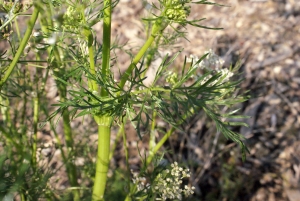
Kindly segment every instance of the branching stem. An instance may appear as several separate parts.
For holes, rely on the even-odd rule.
[[[138,63],[144,55],[149,48],[150,48],[152,44],[155,39],[159,34],[161,32],[166,28],[168,24],[165,24],[163,23],[159,20],[157,20],[153,26],[152,29],[151,34],[143,46],[134,58],[128,68],[122,76],[119,86],[120,88],[124,88],[124,86],[129,77],[132,73],[134,69]]]

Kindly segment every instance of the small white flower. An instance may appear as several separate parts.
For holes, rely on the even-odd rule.
[[[32,35],[35,37],[37,37],[42,35],[41,32],[38,31],[34,31]]]
[[[155,193],[157,193],[160,197],[160,198],[156,200],[176,199],[175,198],[182,200],[182,192],[186,195],[190,195],[193,193],[190,189],[190,188],[186,187],[182,190],[180,187],[182,183],[182,179],[187,177],[187,175],[190,175],[188,169],[185,169],[181,167],[179,167],[177,162],[175,162],[171,164],[171,168],[164,171],[156,177],[155,181],[153,184],[156,191]]]
[[[55,33],[53,33],[51,37],[47,39],[47,43],[50,45],[54,45],[56,43],[57,39],[57,34]]]
[[[201,69],[205,69],[209,71],[215,70],[219,70],[223,65],[224,64],[224,60],[222,59],[217,55],[210,49],[210,50],[205,52],[205,54],[209,54],[199,63]]]
[[[197,65],[196,63],[198,62],[199,58],[198,57],[191,54],[190,57],[189,56],[186,60],[187,63],[191,63],[191,66],[199,67],[199,62]]]

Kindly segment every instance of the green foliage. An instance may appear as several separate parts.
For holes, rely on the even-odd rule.
[[[215,29],[198,24],[205,19],[188,20],[191,4],[204,4],[222,6],[205,0],[194,2],[187,0],[160,0],[158,5],[153,4],[148,18],[143,19],[147,26],[147,41],[135,56],[130,52],[132,61],[119,81],[114,76],[111,70],[110,52],[115,48],[122,48],[110,43],[111,11],[119,2],[86,0],[82,1],[44,1],[40,0],[28,5],[34,8],[24,38],[17,28],[15,36],[6,35],[5,41],[10,47],[0,53],[0,101],[1,113],[0,138],[7,147],[0,157],[0,178],[6,179],[0,185],[0,199],[17,195],[23,200],[37,200],[44,197],[54,200],[79,200],[83,199],[101,200],[104,192],[106,175],[109,164],[108,158],[111,126],[123,125],[128,119],[136,130],[140,140],[147,134],[151,135],[150,142],[153,146],[148,158],[144,159],[144,175],[152,159],[163,143],[156,144],[157,139],[152,133],[155,127],[157,117],[166,122],[172,127],[164,136],[163,142],[176,130],[186,123],[187,119],[202,110],[213,120],[217,128],[224,136],[240,145],[244,158],[247,150],[242,136],[230,129],[234,126],[247,126],[242,122],[237,122],[236,119],[246,118],[237,114],[238,110],[234,109],[225,113],[220,112],[225,107],[231,108],[235,105],[248,99],[246,95],[233,95],[241,81],[234,81],[231,77],[237,74],[238,65],[228,70],[217,67],[221,62],[218,57],[210,52],[206,53],[200,58],[186,58],[179,71],[173,70],[178,66],[177,58],[181,51],[173,55],[164,56],[151,84],[145,84],[146,74],[154,59],[158,57],[158,47],[171,45],[179,38],[185,38],[185,32],[175,29],[173,24],[179,24],[183,29],[187,24],[201,28]],[[40,144],[36,137],[42,128],[36,126],[43,121],[43,126],[50,125],[49,131],[55,136],[56,146],[60,151],[71,187],[63,193],[48,190],[49,179],[53,174],[48,172],[48,167],[36,163],[37,157],[37,148]],[[109,200],[127,199],[133,196],[152,200],[159,196],[163,198],[163,193],[158,194],[153,191],[144,192],[137,190],[137,185],[130,185],[130,175],[113,169],[114,175],[108,179],[105,197]],[[88,149],[90,145],[77,143],[70,123],[74,118],[92,116],[98,126],[98,154],[95,147]],[[2,4],[1,9],[7,14],[1,22],[1,35],[6,34],[9,22],[16,24],[16,17],[21,16],[23,5],[16,3]],[[152,188],[171,176],[166,171],[166,167],[155,162],[154,171],[149,172]],[[59,98],[56,102],[45,100],[47,82],[54,80]],[[92,165],[91,154],[96,155],[96,166],[80,168],[75,165],[75,160],[83,151],[86,164]],[[92,26],[103,20],[103,42],[98,42]],[[54,127],[62,120],[64,141]],[[14,107],[22,101],[23,111],[19,114]],[[40,29],[33,31],[36,24]],[[124,133],[124,144],[126,148],[126,138]],[[78,178],[86,182],[78,183]],[[95,190],[90,190],[93,182]],[[16,40],[7,40],[14,36]],[[170,194],[166,198],[173,198]],[[125,195],[124,188],[128,190]],[[101,150],[104,146],[108,149]],[[216,69],[210,67],[215,65]]]
[[[0,153],[0,176],[1,180],[0,187],[0,200],[12,200],[12,198],[18,196],[22,196],[26,198],[26,200],[32,201],[47,197],[50,190],[47,185],[48,180],[54,174],[44,167],[40,167],[36,169],[30,162],[31,160],[31,154],[27,152],[28,150],[25,149],[19,150],[19,148],[9,146],[4,152]]]
[[[115,172],[112,177],[109,177],[107,183],[107,189],[105,195],[105,200],[124,200],[126,197],[127,193],[128,193],[126,189],[128,189],[128,182],[126,177],[128,177],[127,173],[120,169],[121,170],[116,169]]]

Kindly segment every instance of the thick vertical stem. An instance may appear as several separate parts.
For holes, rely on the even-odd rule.
[[[95,183],[94,181],[92,200],[97,201],[103,200],[106,185],[107,177],[107,173],[109,166],[110,142],[110,137],[112,117],[107,115],[98,116],[97,113],[94,118],[98,125],[98,146],[96,166]],[[102,66],[101,73],[104,83],[106,83],[107,75],[110,69],[110,58],[111,36],[111,19],[112,5],[111,0],[104,0],[104,7],[103,30],[103,39],[102,62]],[[108,90],[104,85],[101,89],[101,96],[104,97],[108,96]]]
[[[103,79],[106,79],[107,75],[108,70],[109,72],[110,66],[110,57],[111,37],[111,16],[112,10],[111,6],[112,6],[111,0],[104,0],[104,9],[103,28],[103,42],[102,61],[102,68],[101,72],[102,72]],[[106,88],[104,87],[102,87],[101,92],[101,96],[107,96],[108,94],[108,92]]]
[[[104,195],[107,178],[107,174],[109,166],[110,143],[110,136],[112,117],[108,116],[94,116],[96,123],[97,121],[98,127],[98,149],[97,153],[96,170],[95,180],[94,184],[93,189],[92,201],[102,201]]]

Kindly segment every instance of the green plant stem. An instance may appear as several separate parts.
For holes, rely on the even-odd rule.
[[[157,152],[163,145],[168,139],[171,135],[176,129],[174,126],[173,127],[169,129],[165,135],[160,140],[155,146],[155,147],[152,148],[150,153],[146,160],[146,164],[149,165],[153,159],[154,156]],[[187,114],[183,116],[182,120],[179,123],[178,121],[178,125],[179,125],[184,122],[184,120],[188,118],[191,114],[193,114],[195,110],[192,108],[190,108],[190,113]]]
[[[77,179],[77,172],[75,164],[73,162],[72,157],[75,157],[74,152],[74,147],[73,136],[70,123],[70,115],[68,109],[65,109],[62,113],[64,134],[67,148],[66,153],[67,157],[63,157],[66,166],[68,178],[70,182],[71,187],[79,187],[79,185]],[[60,69],[60,71],[58,72],[54,70],[53,73],[54,71],[55,76],[60,77],[64,76],[65,69],[60,66],[64,66],[62,61],[61,60],[60,56],[59,51],[56,46],[52,47],[49,47],[47,50],[50,55],[50,51],[51,52],[50,48],[53,48],[53,54],[54,52],[55,61],[52,63],[55,69]],[[66,86],[58,81],[56,81],[56,82],[60,96],[60,101],[64,101],[66,100],[67,90]],[[42,19],[41,22],[42,27],[41,27],[44,33],[49,33],[49,29],[47,28],[48,24],[52,29],[52,23]],[[72,190],[73,196],[73,200],[76,201],[80,201],[80,192],[78,188],[74,188],[73,192]]]
[[[8,79],[16,65],[24,50],[26,46],[27,45],[33,29],[39,14],[39,9],[35,7],[32,14],[30,19],[28,23],[27,29],[25,33],[17,51],[15,55],[8,68],[5,72],[3,77],[0,81],[0,92],[2,87]]]
[[[74,145],[71,128],[70,123],[70,115],[68,110],[66,109],[63,113],[63,125],[66,143],[68,151],[67,153],[68,157],[68,159],[66,165],[68,173],[68,176],[72,187],[80,187],[77,181],[77,174],[76,167],[73,161],[75,161],[71,158],[75,157],[74,152],[73,145]],[[80,191],[76,188],[75,189],[73,192],[74,200],[79,201],[80,199]]]
[[[89,71],[91,74],[92,75],[96,75],[96,73],[94,57],[95,53],[94,55],[93,39],[93,35],[91,30],[86,28],[83,33],[86,37],[88,41],[88,45],[89,61]],[[89,90],[94,91],[98,93],[98,86],[95,80],[91,79],[89,79],[88,82]]]
[[[21,195],[21,201],[26,201],[26,199],[24,193],[20,193]]]
[[[120,89],[121,88],[124,88],[124,86],[129,77],[132,73],[132,72],[136,65],[140,60],[146,52],[151,46],[153,42],[159,34],[160,33],[168,26],[168,23],[164,23],[160,20],[157,20],[153,26],[151,31],[151,35],[150,35],[145,43],[138,53],[134,58],[132,62],[128,68],[122,76],[122,78],[119,84]],[[163,144],[163,142],[160,146],[156,145],[151,152],[151,154],[147,157],[146,162],[148,165],[151,162],[155,154],[160,148]],[[125,201],[131,201],[131,193],[130,193],[126,196]],[[169,136],[167,133],[164,137],[166,137],[165,142],[171,134],[170,132]],[[137,188],[136,187],[136,185],[134,185],[133,189]],[[165,136],[168,135],[168,137]]]
[[[121,80],[119,84],[120,88],[123,88],[130,75],[131,75],[133,70],[136,66],[137,64],[140,60],[147,50],[151,45],[155,38],[152,34],[147,40],[146,42],[140,50],[137,55],[136,55],[131,63],[128,68],[122,76]]]
[[[63,149],[63,146],[60,138],[55,128],[55,127],[51,121],[50,123],[50,127],[54,134],[55,138],[55,139],[59,148],[61,152],[62,157],[64,161],[67,161],[67,158]],[[47,114],[47,111],[44,110],[45,114]]]
[[[14,21],[16,31],[19,41],[21,40],[21,36],[19,28],[18,20],[15,18]]]
[[[175,127],[172,127],[172,128],[168,130],[168,131],[164,136],[156,145],[151,151],[150,149],[150,153],[149,155],[146,159],[146,166],[147,166],[152,162],[153,158],[157,152],[168,139],[175,130]],[[126,197],[124,201],[129,201],[133,200],[131,198],[131,193],[129,193]],[[131,188],[133,188],[133,192],[135,191],[136,187],[136,185],[135,185]]]
[[[156,145],[151,151],[151,155],[150,153],[146,160],[146,164],[149,165],[153,159],[154,156],[157,152],[163,145],[168,139],[175,130],[175,129],[173,126],[172,128],[168,130],[168,131],[163,137]]]
[[[68,109],[67,108],[62,112],[63,122],[63,127],[64,133],[67,149],[67,156],[68,158],[64,161],[66,165],[67,170],[67,174],[71,185],[71,187],[79,187],[79,185],[77,179],[77,170],[72,158],[75,157],[74,152],[74,144],[72,131],[70,123],[70,113]],[[58,81],[57,80],[58,90],[60,94],[60,99],[62,102],[66,101],[67,91],[67,90],[66,86]],[[55,46],[54,49],[54,53],[56,60],[56,66],[61,66],[58,64],[62,64],[59,54],[58,50]],[[79,189],[75,188],[72,192],[73,194],[73,200],[76,201],[80,201],[80,193]],[[55,76],[62,77],[60,76],[64,73],[59,74],[54,72],[57,75]]]
[[[128,68],[122,76],[119,86],[120,88],[124,88],[124,86],[129,77],[132,73],[133,70],[146,52],[152,44],[155,39],[158,35],[160,33],[166,28],[168,24],[164,24],[161,20],[157,20],[153,26],[151,31],[151,35],[149,36],[147,40],[143,46],[134,58]]]
[[[126,136],[124,124],[127,122],[125,120],[124,122],[121,129],[123,130],[123,144],[125,153],[126,165],[127,168],[129,172],[130,171],[129,166],[129,156],[127,144],[127,136]]]
[[[125,201],[131,201],[132,199],[128,196],[126,196]]]
[[[155,132],[156,118],[156,114],[157,114],[156,110],[153,110],[152,121],[152,123],[150,133],[149,148],[150,156],[152,153],[152,151],[155,146],[156,142],[155,141]]]
[[[51,129],[54,134],[58,147],[61,152],[62,158],[64,162],[65,163],[67,168],[68,168],[67,160],[68,162],[68,160],[66,155],[63,149],[63,146],[60,138],[55,128],[55,127],[51,121],[50,123],[50,127]],[[56,193],[51,192],[52,196],[56,197],[56,200],[62,200],[56,195],[54,194]],[[77,195],[75,196],[74,194],[77,194],[77,192],[75,190],[75,192],[73,191],[74,200],[75,200],[75,198],[78,200],[80,200],[79,198],[77,199]],[[48,116],[48,111],[44,108],[43,108],[46,115]],[[68,178],[70,182],[70,176],[68,171]],[[78,193],[79,196],[79,191]]]
[[[71,185],[73,187],[79,187],[79,185],[77,181],[77,172],[75,164],[73,162],[72,157],[75,157],[74,152],[74,144],[72,131],[70,123],[70,113],[68,109],[65,109],[62,114],[63,120],[63,127],[64,133],[67,149],[67,154],[68,158],[65,162],[67,170],[68,177]],[[63,103],[66,99],[66,96],[67,90],[66,86],[58,81],[57,80],[58,89],[60,94],[60,98]],[[80,193],[79,189],[75,188],[76,189],[72,191],[74,197],[73,198],[74,201],[80,201]],[[63,62],[61,62],[57,48],[55,48],[54,52],[56,60],[61,64]],[[58,77],[61,77],[61,74],[57,74]]]
[[[156,40],[155,46],[153,47],[146,57],[145,70],[142,74],[142,76],[140,77],[144,78],[154,58],[155,54],[157,51],[159,44],[159,43],[161,36],[158,36],[158,38]]]
[[[18,60],[18,63],[27,63],[31,62],[38,63],[46,63],[49,61],[43,60],[39,61],[31,60]],[[4,61],[9,62],[12,60],[8,59],[2,59],[0,60],[6,62]],[[48,67],[42,66],[38,66],[41,68],[46,68]],[[32,65],[34,64],[29,64]]]
[[[25,94],[23,98],[23,106],[21,114],[21,125],[25,125],[25,121],[27,120],[27,106],[28,96]],[[28,71],[28,68],[26,68],[22,69],[23,73],[22,72],[23,76],[23,79],[26,80],[29,78],[30,78],[30,74],[29,72],[31,71]]]
[[[0,109],[2,110],[0,110],[2,114],[2,121],[6,124],[8,128],[12,126],[10,114],[8,110],[10,104],[9,103],[9,99],[6,97],[2,97],[0,94]],[[0,92],[2,92],[1,90]]]
[[[64,163],[66,164],[67,174],[72,188],[73,187],[79,187],[79,185],[77,179],[77,170],[72,158],[75,157],[74,152],[74,144],[72,131],[70,123],[70,113],[68,109],[67,108],[62,112],[63,122],[63,127],[64,133],[67,149],[66,154],[68,158],[65,158]],[[60,95],[60,99],[62,102],[66,101],[67,90],[66,86],[58,81],[57,80],[58,90]],[[74,188],[73,192],[72,190],[73,196],[73,200],[76,201],[80,201],[80,192],[78,188]],[[56,59],[61,63],[59,56],[58,50],[55,48],[54,52],[55,56]],[[56,74],[55,72],[56,76],[60,77],[61,74]]]
[[[131,182],[131,172],[129,164],[129,154],[127,144],[127,138],[125,130],[125,125],[127,121],[127,118],[124,118],[123,120],[122,127],[119,129],[122,129],[123,137],[123,144],[125,155],[126,164],[127,172],[127,186],[130,186]]]
[[[112,118],[111,116],[94,116],[94,118],[98,125],[98,149],[97,153],[96,170],[95,180],[94,184],[93,189],[92,201],[103,201],[103,197],[104,195],[107,178],[107,174],[109,166],[110,141],[110,131],[111,126]]]
[[[15,14],[14,15],[9,18],[11,19],[8,19],[5,23],[0,26],[0,31],[3,29],[10,23],[14,20],[15,20],[15,18],[19,15]]]
[[[94,118],[98,125],[98,145],[96,167],[95,180],[94,182],[92,200],[97,201],[104,200],[104,194],[106,185],[108,168],[109,168],[110,143],[111,125],[112,121],[112,117],[108,115],[99,116],[94,114]],[[103,25],[103,39],[102,60],[102,64],[101,75],[105,85],[101,88],[101,97],[107,97],[109,93],[108,92],[106,87],[105,87],[107,75],[110,69],[110,58],[111,36],[111,22],[112,4],[111,0],[104,0],[103,5],[104,3],[104,9],[103,14],[104,12]]]
[[[33,122],[33,132],[32,141],[33,139],[32,146],[32,165],[35,170],[37,166],[37,159],[36,155],[37,151],[37,135],[38,125],[39,107],[39,96],[37,93],[35,98],[34,96],[33,102],[34,106],[34,110],[33,115],[34,113]]]
[[[115,150],[119,141],[119,140],[123,134],[124,132],[124,124],[122,123],[120,127],[116,136],[116,138],[114,142],[114,144],[111,149],[110,151],[109,160],[111,160],[113,156]]]
[[[110,67],[110,58],[111,38],[111,21],[112,5],[111,0],[104,0],[104,9],[103,28],[103,41],[102,60],[102,68],[101,70],[104,81],[104,83],[106,82],[107,72],[109,71]],[[103,97],[108,95],[108,92],[105,86],[101,88],[101,96]]]

